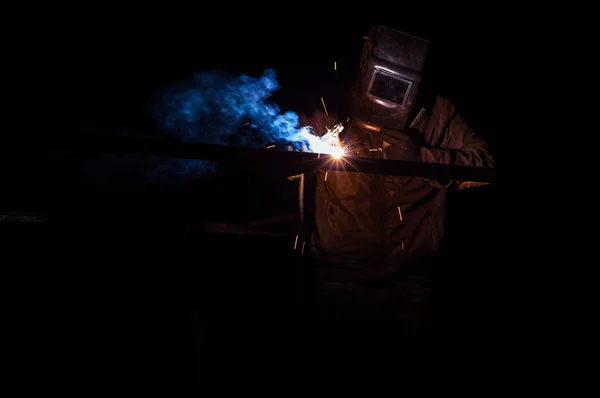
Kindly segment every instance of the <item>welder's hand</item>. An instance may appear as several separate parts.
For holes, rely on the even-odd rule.
[[[404,132],[396,130],[394,130],[385,135],[389,138],[385,139],[392,145],[387,145],[383,148],[384,158],[388,159],[412,161],[422,161],[421,152],[422,142],[415,137]]]

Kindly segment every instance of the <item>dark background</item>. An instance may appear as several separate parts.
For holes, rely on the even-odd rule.
[[[11,181],[16,188],[3,198],[5,210],[37,213],[48,222],[33,224],[2,223],[7,251],[11,253],[7,278],[10,347],[17,374],[26,381],[90,390],[123,383],[134,388],[199,391],[211,374],[230,375],[289,360],[300,351],[306,334],[316,333],[312,326],[302,323],[290,309],[303,287],[304,269],[291,249],[297,226],[295,222],[281,226],[282,238],[268,238],[204,234],[201,227],[205,221],[241,222],[293,212],[298,208],[295,181],[226,180],[195,190],[193,194],[121,191],[109,188],[92,194],[70,186],[64,176],[71,163],[55,158],[34,170],[16,170]],[[275,68],[281,88],[272,99],[285,110],[308,113],[320,108],[322,96],[331,110],[336,107],[336,94],[351,86],[356,79],[363,40],[370,26],[386,25],[433,41],[424,76],[424,90],[449,96],[480,135],[488,141],[498,162],[502,160],[495,139],[502,109],[501,62],[507,55],[497,33],[499,24],[492,12],[449,13],[432,5],[418,10],[405,8],[369,10],[338,10],[328,13],[316,7],[257,5],[251,11],[230,7],[226,11],[189,8],[162,10],[71,10],[78,18],[56,20],[49,44],[56,86],[51,96],[53,119],[59,122],[41,142],[47,143],[85,129],[147,131],[157,127],[149,112],[149,101],[168,84],[188,79],[199,71],[213,69],[258,76],[267,68]],[[446,341],[483,343],[491,323],[490,286],[496,272],[496,186],[456,194],[450,198],[448,257],[441,275],[447,303],[442,325],[459,330]]]
[[[200,23],[181,23],[174,26],[157,26],[150,21],[116,21],[95,31],[89,27],[82,33],[84,40],[74,35],[60,45],[70,63],[66,66],[67,89],[74,89],[64,109],[76,111],[71,114],[86,122],[108,126],[127,126],[145,129],[148,116],[148,100],[167,85],[191,78],[197,71],[218,69],[259,77],[266,67],[275,69],[281,87],[273,99],[285,110],[308,112],[321,107],[320,96],[332,105],[338,101],[330,95],[336,86],[352,86],[356,79],[364,37],[371,26],[387,25],[430,40],[432,45],[424,74],[424,90],[451,96],[486,138],[492,140],[495,114],[503,82],[499,70],[507,56],[503,51],[504,45],[496,30],[499,23],[491,17],[474,17],[447,15],[444,19],[418,13],[398,19],[373,17],[357,22],[349,18],[327,18],[327,14],[318,12],[301,19],[298,15],[282,21],[275,17],[253,20],[253,15],[220,21],[218,26],[204,26]],[[337,72],[332,69],[335,60],[338,66]]]

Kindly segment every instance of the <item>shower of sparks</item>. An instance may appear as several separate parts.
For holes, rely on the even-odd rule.
[[[321,137],[316,136],[307,131],[304,132],[304,135],[309,141],[312,151],[316,153],[324,153],[332,155],[334,158],[338,159],[345,155],[345,150],[342,146],[338,135],[345,129],[341,123],[336,125],[331,129],[327,128],[327,132]]]

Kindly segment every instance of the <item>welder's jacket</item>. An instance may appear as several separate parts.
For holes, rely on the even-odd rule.
[[[447,190],[451,185],[461,182],[441,182],[422,178],[321,170],[318,174],[315,209],[316,217],[316,228],[314,236],[315,256],[327,263],[338,280],[360,281],[381,280],[418,265],[428,254],[437,252],[444,233],[445,206]],[[410,128],[422,135],[424,145],[420,148],[422,161],[449,164],[491,168],[495,166],[486,144],[470,129],[449,100],[438,96],[428,108],[422,108],[410,124]],[[371,134],[368,144],[376,149],[384,145],[380,137],[379,141]],[[367,154],[380,152],[367,150]]]

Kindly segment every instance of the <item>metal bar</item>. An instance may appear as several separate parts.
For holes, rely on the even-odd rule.
[[[273,149],[251,148],[179,142],[168,140],[156,140],[132,137],[89,137],[75,142],[70,142],[68,148],[78,144],[78,155],[82,151],[91,156],[104,153],[140,154],[150,156],[159,156],[220,161],[230,164],[235,163],[240,164],[240,173],[249,172],[256,172],[267,174],[295,175],[322,169],[428,178],[444,181],[451,180],[496,183],[496,169],[436,164],[432,163],[377,159],[346,156],[339,160],[329,155],[303,152],[295,152]]]

